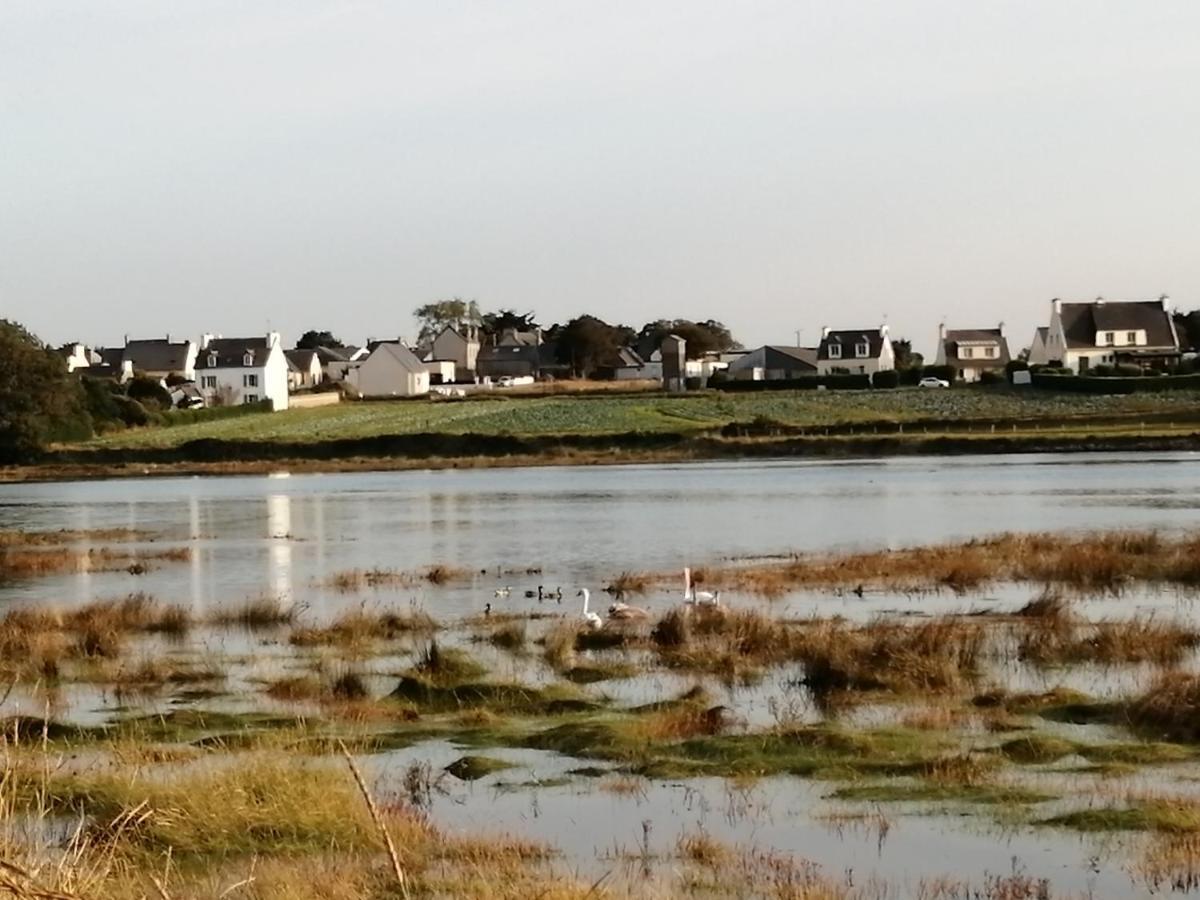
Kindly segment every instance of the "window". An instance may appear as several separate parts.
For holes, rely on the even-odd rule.
[[[868,343],[858,343],[855,348],[855,353],[857,357],[862,358],[869,356],[870,352],[870,347]]]
[[[1115,344],[1115,332],[1105,332],[1101,344],[1111,346]]]
[[[834,343],[830,343],[828,346],[828,356],[832,359],[840,359],[842,354],[841,353],[842,348],[841,348],[840,344]]]
[[[973,348],[969,347],[963,347],[960,351],[960,357],[966,359],[973,358]]]
[[[214,352],[208,354],[208,365],[211,369],[217,367],[218,361],[218,355]]]
[[[985,350],[985,356],[988,358],[995,358],[997,354],[996,353],[996,347],[987,347]]]
[[[245,394],[243,400],[243,404],[253,404],[259,402],[259,396],[256,394]]]
[[[1137,332],[1133,331],[1126,332],[1126,343],[1130,345],[1137,345]]]
[[[243,387],[252,387],[256,388],[258,385],[258,378],[257,374],[247,374],[243,376]]]
[[[201,377],[201,387],[205,389],[215,389],[217,385],[217,380],[216,376],[210,375],[206,375]]]
[[[247,352],[243,357],[243,366],[248,367],[252,366],[254,362],[253,354]]]

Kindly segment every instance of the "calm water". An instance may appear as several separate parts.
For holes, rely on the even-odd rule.
[[[468,588],[406,591],[437,615],[477,612],[497,585],[513,584],[517,591],[538,586],[597,586],[620,571],[681,568],[733,556],[753,556],[821,549],[902,546],[1015,530],[1129,527],[1179,528],[1195,524],[1200,506],[1200,453],[1129,457],[1102,455],[991,456],[824,462],[772,462],[210,478],[162,478],[0,486],[0,529],[85,529],[121,526],[144,529],[194,549],[190,564],[165,564],[137,580],[134,586],[202,612],[267,591],[285,595],[321,614],[347,602],[320,585],[337,572],[357,568],[412,569],[438,562],[486,571]],[[14,600],[80,602],[132,589],[126,573],[86,573],[0,587],[0,605]],[[525,576],[524,569],[541,567],[542,576]],[[497,568],[519,571],[519,575],[497,575]]]

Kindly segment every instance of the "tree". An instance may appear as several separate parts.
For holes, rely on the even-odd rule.
[[[485,335],[497,336],[507,329],[512,329],[519,332],[531,332],[539,327],[536,318],[536,314],[532,311],[521,315],[510,309],[502,309],[497,312],[483,314],[481,318],[481,329]]]
[[[430,343],[445,326],[482,325],[482,318],[477,302],[473,300],[467,301],[457,297],[450,300],[441,300],[418,307],[413,313],[420,326],[417,343],[424,344]]]
[[[68,374],[65,360],[18,324],[0,319],[0,462],[22,462],[37,454],[51,441],[61,439],[81,439],[92,434],[91,420],[84,407],[82,390],[78,380]]]
[[[126,388],[126,395],[141,404],[144,408],[162,411],[172,409],[172,401],[170,392],[161,385],[158,380],[144,375],[134,376]]]
[[[898,370],[914,369],[919,368],[924,364],[923,354],[912,351],[911,339],[898,339],[892,341],[894,356],[894,367]]]
[[[1194,310],[1188,313],[1174,312],[1173,317],[1174,323],[1181,347],[1185,350],[1200,348],[1200,310]]]
[[[591,315],[584,315],[571,320],[561,328],[555,329],[556,355],[559,362],[570,367],[573,374],[578,377],[589,377],[599,368],[610,363],[624,344],[622,340],[623,335],[620,327],[615,327]]]
[[[637,341],[640,348],[648,354],[660,348],[663,339],[672,333],[686,340],[686,354],[688,359],[698,359],[710,352],[719,352],[740,347],[723,323],[711,319],[699,322],[683,319],[668,320],[660,319],[646,324],[637,335]]]
[[[296,343],[296,348],[310,350],[316,349],[320,347],[340,348],[345,345],[328,330],[321,331],[309,330],[304,333]]]

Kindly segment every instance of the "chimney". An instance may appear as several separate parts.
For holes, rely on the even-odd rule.
[[[822,340],[827,339],[831,330],[829,326],[823,326],[821,336]]]
[[[171,334],[167,332],[166,337],[166,343],[170,344],[171,342]]]
[[[1103,307],[1105,304],[1105,300],[1103,296],[1097,296],[1095,300],[1095,306],[1099,308]]]
[[[1000,337],[1003,338],[1005,337],[1005,324],[1002,320],[998,325],[998,332]]]
[[[1055,298],[1051,301],[1052,303],[1052,309],[1054,314],[1061,314],[1061,308],[1062,302],[1060,298]]]
[[[128,334],[124,334],[124,346],[128,346],[129,342],[129,338]]]
[[[944,342],[946,338],[946,328],[944,322],[939,323],[938,330],[938,338],[939,342]]]
[[[203,333],[201,337],[200,349],[207,349],[215,336],[211,333]]]
[[[268,348],[272,348],[281,344],[281,333],[272,331],[267,333],[267,342]]]
[[[1163,293],[1159,298],[1163,311],[1169,313],[1171,310],[1171,302],[1169,296]]]
[[[886,337],[889,333],[889,326],[885,323],[880,326],[879,331],[881,337]]]

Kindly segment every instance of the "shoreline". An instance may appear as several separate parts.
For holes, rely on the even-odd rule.
[[[1200,450],[1200,430],[1182,429],[1112,433],[1067,429],[1055,433],[915,434],[749,437],[667,434],[566,435],[530,437],[433,434],[387,435],[375,438],[301,443],[204,440],[169,448],[139,448],[135,450],[58,450],[37,463],[0,468],[0,484],[51,482],[119,478],[260,475],[283,471],[310,474],[353,472],[641,464],[780,459],[838,459],[1021,453],[1170,452]]]

